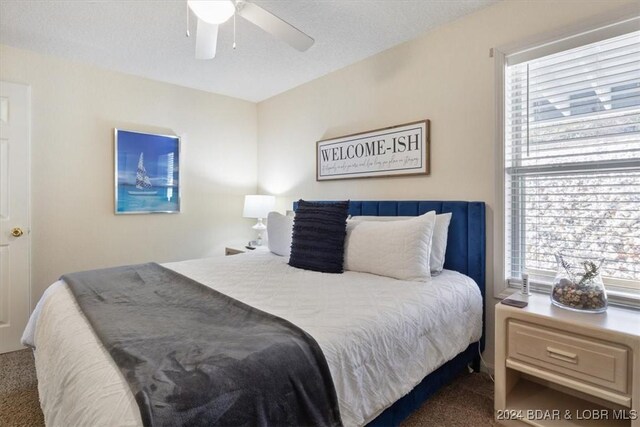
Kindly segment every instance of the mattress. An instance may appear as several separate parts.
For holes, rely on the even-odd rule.
[[[315,338],[326,357],[337,393],[343,423],[347,426],[364,425],[414,388],[424,377],[461,352],[471,343],[480,339],[482,327],[482,297],[473,279],[457,272],[446,270],[428,282],[409,282],[363,273],[327,274],[297,269],[287,265],[286,259],[263,251],[234,256],[169,263],[164,266],[250,305],[294,323]],[[26,344],[34,346],[39,393],[46,424],[51,426],[74,425],[142,425],[138,408],[126,381],[92,330],[66,284],[57,281],[45,294],[34,313],[23,338]]]

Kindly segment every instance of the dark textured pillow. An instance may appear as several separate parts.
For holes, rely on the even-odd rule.
[[[329,273],[343,273],[344,247],[349,201],[339,202],[322,203],[300,200],[295,214],[289,265],[303,269]]]

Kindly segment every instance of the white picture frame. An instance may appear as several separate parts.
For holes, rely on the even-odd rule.
[[[181,141],[179,136],[171,135],[152,134],[121,129],[114,129],[114,179],[115,215],[130,214],[181,213],[181,180],[180,176],[181,156]]]

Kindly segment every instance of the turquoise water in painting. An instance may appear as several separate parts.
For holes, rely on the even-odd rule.
[[[156,191],[156,195],[142,195],[130,194],[130,192],[140,192],[134,185],[118,185],[118,198],[117,213],[145,212],[172,211],[179,211],[178,187],[158,187],[154,186],[143,191]]]

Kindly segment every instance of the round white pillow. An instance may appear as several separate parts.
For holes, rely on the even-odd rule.
[[[269,212],[267,219],[267,234],[268,238],[267,242],[269,250],[276,255],[288,257],[290,256],[292,238],[293,228],[293,221],[294,217],[289,215],[285,216],[277,212]]]

